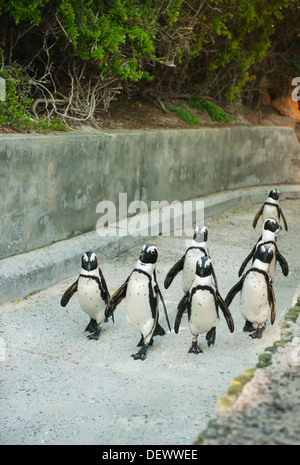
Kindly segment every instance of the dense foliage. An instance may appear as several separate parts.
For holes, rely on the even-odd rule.
[[[50,116],[58,116],[67,122],[71,120],[95,120],[96,111],[107,109],[112,99],[122,93],[132,94],[140,92],[151,97],[185,95],[189,98],[194,94],[220,102],[228,102],[243,98],[252,99],[256,91],[258,97],[265,88],[284,87],[299,67],[299,38],[300,10],[299,3],[291,0],[69,0],[0,0],[0,70],[13,75],[12,69],[21,68],[23,79],[30,88],[29,97],[33,99],[32,115],[38,120],[40,112],[46,112]]]
[[[22,76],[22,70],[17,68],[13,68],[10,73],[4,71],[0,71],[0,78],[4,79],[5,83],[5,101],[0,101],[0,127],[8,127],[16,131],[21,131],[33,128],[38,132],[46,132],[51,130],[66,131],[66,125],[62,124],[58,119],[54,118],[50,119],[48,118],[36,120],[32,119],[30,112],[30,108],[34,100],[27,95],[30,93],[30,85],[26,77]]]

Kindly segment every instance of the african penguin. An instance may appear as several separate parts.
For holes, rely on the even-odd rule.
[[[106,316],[110,317],[120,302],[125,298],[126,312],[127,319],[131,326],[141,334],[141,339],[138,345],[142,347],[136,354],[131,355],[135,359],[145,360],[149,344],[152,345],[153,341],[153,336],[160,335],[164,335],[165,331],[158,322],[159,316],[159,296],[162,301],[169,329],[170,327],[167,313],[161,293],[156,280],[156,267],[158,255],[157,247],[151,245],[143,245],[139,258],[134,269],[121,287],[113,294],[106,307]]]
[[[193,239],[191,246],[187,248],[186,252],[183,256],[168,272],[165,278],[164,282],[164,286],[167,290],[171,284],[173,280],[180,271],[182,271],[182,276],[181,283],[183,291],[186,294],[190,288],[193,282],[195,275],[197,261],[203,256],[211,258],[209,252],[207,245],[208,235],[208,231],[206,227],[197,225],[194,230]]]
[[[196,354],[203,352],[197,342],[199,334],[206,333],[206,338],[208,346],[215,343],[216,333],[216,327],[220,321],[218,309],[220,307],[226,320],[230,332],[234,332],[234,325],[231,313],[219,293],[215,285],[215,281],[213,277],[213,266],[210,258],[206,257],[201,257],[197,262],[195,276],[191,287],[179,304],[174,329],[176,334],[178,332],[185,306],[188,310],[188,318],[189,326],[192,336],[192,345],[188,352]]]
[[[61,300],[61,305],[65,307],[73,295],[77,292],[79,304],[82,310],[90,316],[90,321],[85,330],[93,334],[86,336],[90,339],[98,340],[100,335],[101,325],[105,320],[105,308],[110,296],[103,273],[98,265],[96,253],[88,251],[83,254],[81,260],[81,269],[79,277],[65,292]]]
[[[249,254],[245,259],[242,264],[239,271],[239,276],[241,276],[248,262],[252,259],[253,264],[255,253],[262,244],[271,248],[273,252],[273,258],[270,264],[269,270],[269,274],[273,283],[275,279],[276,267],[277,260],[285,277],[289,272],[288,264],[286,260],[281,254],[278,249],[277,242],[277,234],[282,228],[279,224],[275,218],[269,218],[264,222],[262,230],[262,234],[253,248]]]
[[[229,291],[224,302],[229,306],[237,293],[240,292],[240,306],[241,314],[246,320],[244,330],[252,333],[249,335],[253,338],[261,338],[268,316],[271,310],[271,324],[274,324],[276,313],[276,302],[271,280],[269,274],[269,267],[274,254],[271,248],[266,246],[260,246],[255,254],[253,265],[242,277],[238,283]],[[253,328],[253,324],[257,324],[257,328]]]
[[[261,215],[262,217],[263,224],[267,218],[275,218],[279,223],[282,217],[286,232],[288,229],[288,227],[286,219],[280,207],[279,201],[280,191],[277,189],[272,189],[270,192],[268,197],[260,209],[255,216],[253,222],[253,228],[255,228],[259,219]]]

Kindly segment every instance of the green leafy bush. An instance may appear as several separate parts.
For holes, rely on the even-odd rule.
[[[261,86],[268,85],[271,68],[275,77],[278,68],[287,81],[296,69],[291,62],[298,59],[299,51],[300,6],[293,0],[241,0],[237,1],[225,0],[116,0],[0,0],[0,44],[4,51],[3,57],[4,65],[9,66],[15,60],[32,73],[36,80],[44,78],[37,97],[59,99],[67,102],[60,114],[74,118],[92,116],[90,109],[95,107],[96,103],[106,110],[117,93],[124,91],[131,95],[148,89],[148,95],[165,97],[166,88],[171,93],[186,93],[188,89],[209,96],[215,100],[240,101],[244,89],[252,91],[259,81]],[[81,97],[74,105],[69,102],[75,96]],[[83,106],[87,101],[87,108],[84,113]]]
[[[189,112],[185,109],[181,107],[166,103],[165,104],[166,108],[175,113],[186,122],[191,125],[197,125],[201,124],[201,121],[191,113]]]
[[[60,119],[54,118],[50,120],[47,118],[43,120],[41,118],[38,122],[34,122],[34,125],[36,125],[38,134],[39,133],[43,133],[51,131],[66,131],[68,127],[59,120]]]
[[[16,130],[24,130],[29,128],[34,123],[27,112],[27,108],[31,105],[33,100],[28,97],[23,89],[17,96],[17,88],[21,82],[19,69],[17,71],[17,75],[14,79],[11,75],[4,71],[0,71],[0,77],[5,78],[6,92],[6,100],[0,102],[0,126],[8,126]]]
[[[36,129],[40,132],[44,132],[50,130],[65,131],[67,127],[57,119],[49,120],[39,120],[38,122],[31,118],[29,111],[29,109],[33,102],[33,99],[29,97],[30,87],[28,83],[22,79],[22,73],[20,68],[13,68],[13,73],[11,74],[5,71],[0,71],[0,77],[5,80],[5,101],[0,101],[0,126],[7,127],[19,132],[32,128]]]
[[[294,0],[273,0],[269,2],[254,0],[241,0],[237,3],[230,0],[213,0],[203,3],[200,9],[197,1],[171,0],[111,0],[22,0],[0,0],[0,14],[8,13],[18,25],[24,21],[41,27],[44,22],[47,26],[47,33],[54,31],[60,34],[61,41],[72,45],[74,55],[90,62],[96,63],[102,75],[112,72],[120,77],[136,81],[144,78],[148,79],[151,75],[145,65],[149,60],[159,58],[169,50],[164,60],[177,59],[179,63],[200,56],[204,50],[206,58],[206,64],[209,75],[223,68],[225,74],[230,74],[234,65],[236,78],[226,94],[229,99],[233,98],[243,84],[253,77],[248,72],[252,64],[263,59],[271,43],[271,38],[274,33],[274,22],[280,22],[284,17],[284,10],[295,4]]]
[[[112,0],[108,2],[97,0],[56,0],[49,5],[50,0],[0,0],[0,14],[2,9],[10,14],[18,25],[22,19],[38,27],[50,12],[47,8],[54,10],[53,22],[47,32],[54,27],[59,33],[61,42],[72,45],[73,54],[88,62],[96,64],[99,68],[100,73],[104,76],[110,72],[124,78],[136,81],[142,78],[150,78],[149,72],[142,70],[142,59],[147,56],[152,58],[156,55],[153,41],[155,36],[154,20],[161,5],[149,0],[142,2],[138,0]]]
[[[198,110],[204,109],[210,114],[212,121],[223,122],[227,123],[231,120],[229,114],[222,110],[222,108],[212,102],[204,100],[201,100],[197,97],[193,96],[189,102],[192,107],[195,108],[200,109]]]

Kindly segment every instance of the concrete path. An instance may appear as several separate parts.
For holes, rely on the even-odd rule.
[[[268,325],[261,340],[253,340],[242,331],[243,321],[240,315],[238,295],[230,307],[235,323],[235,332],[231,335],[222,315],[218,328],[215,346],[208,348],[204,336],[198,338],[204,353],[197,355],[187,353],[192,340],[185,314],[179,334],[169,333],[162,309],[160,313],[162,326],[166,329],[166,336],[156,337],[145,361],[134,361],[130,355],[135,352],[139,336],[126,321],[124,301],[115,311],[115,323],[109,322],[104,325],[99,341],[89,341],[84,330],[89,318],[80,311],[76,295],[65,309],[60,306],[60,299],[66,288],[77,278],[80,268],[80,254],[78,258],[78,270],[74,270],[74,276],[38,293],[0,307],[0,396],[0,444],[11,444],[174,445],[190,445],[215,415],[217,398],[226,393],[233,377],[239,375],[242,369],[255,366],[259,353],[279,339],[281,318],[300,293],[300,252],[299,247],[300,225],[300,200],[283,200],[281,204],[289,225],[289,232],[281,231],[278,241],[279,249],[289,263],[291,273],[285,278],[278,267],[274,286],[277,302],[277,317],[274,326]],[[252,230],[252,220],[261,203],[237,206],[206,220],[209,231],[209,245],[219,285],[219,290],[223,298],[238,279],[238,268],[260,235],[260,223],[256,230]],[[157,277],[168,309],[170,322],[173,329],[177,305],[182,295],[179,275],[168,290],[164,290],[163,283],[167,271],[184,253],[189,237],[160,237],[151,240],[159,251]],[[100,257],[101,266],[111,293],[123,283],[135,265],[143,240],[130,250],[112,259]]]

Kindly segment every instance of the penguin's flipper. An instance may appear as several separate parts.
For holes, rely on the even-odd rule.
[[[280,210],[280,217],[281,215],[284,223],[285,229],[287,231],[288,231],[288,227],[286,219],[281,209]]]
[[[212,270],[212,274],[214,282],[216,289],[218,289],[218,285],[216,275],[213,267]]]
[[[235,284],[228,293],[225,299],[225,303],[229,308],[229,306],[237,293],[241,291],[243,286],[244,276]]]
[[[100,277],[104,292],[104,300],[106,304],[107,304],[110,298],[110,293],[109,293],[105,278],[99,266],[98,268]]]
[[[276,315],[276,300],[273,288],[271,283],[269,283],[268,290],[268,295],[271,308],[271,324],[273,325]]]
[[[164,285],[165,289],[168,289],[171,284],[173,280],[179,272],[183,270],[185,258],[185,254],[169,271],[166,276],[164,281]]]
[[[285,276],[287,276],[289,272],[289,268],[288,264],[286,260],[277,249],[276,252],[276,262],[277,260],[281,268],[284,275]]]
[[[105,313],[105,317],[108,318],[112,315],[116,308],[119,304],[126,296],[127,286],[129,277],[127,279],[123,284],[111,297],[108,302],[106,306]]]
[[[157,321],[156,325],[153,335],[154,336],[159,336],[157,335],[161,336],[165,335],[165,331],[163,327],[162,329],[162,327]]]
[[[216,336],[216,327],[212,327],[210,331],[207,332],[206,337],[208,347],[210,347],[210,345],[214,345],[215,344]]]
[[[64,307],[66,306],[71,298],[77,291],[78,282],[79,278],[65,291],[65,292],[62,297],[61,302],[61,306]]]
[[[166,307],[163,297],[157,282],[156,274],[155,269],[153,273],[155,284],[155,289],[162,303],[166,319],[169,329],[170,333],[171,332],[171,328],[170,324]]]
[[[185,294],[185,295],[181,300],[178,305],[177,313],[174,326],[174,330],[176,334],[178,333],[182,317],[184,311],[188,303],[189,297],[189,292]]]
[[[262,206],[255,216],[253,222],[253,228],[255,228],[259,219],[263,212],[263,207],[265,206]]]
[[[257,245],[258,244],[256,244],[248,255],[244,260],[242,263],[241,267],[240,267],[238,275],[239,277],[242,276],[243,273],[245,268],[250,260],[254,257],[256,251]]]
[[[234,324],[232,316],[230,311],[228,307],[220,295],[218,291],[216,295],[217,297],[217,299],[218,305],[222,311],[229,329],[231,333],[234,331]]]

